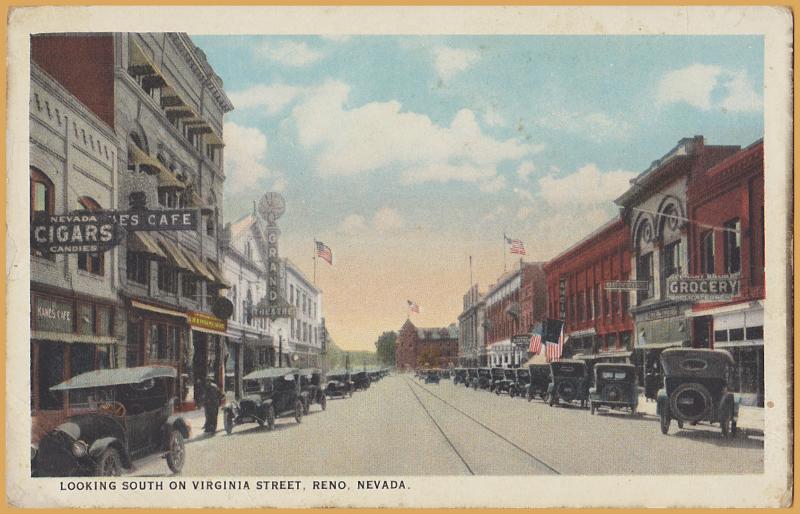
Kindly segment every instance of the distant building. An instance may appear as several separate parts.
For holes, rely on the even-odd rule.
[[[473,285],[463,297],[463,311],[459,316],[459,345],[458,362],[460,366],[474,366],[485,365],[486,356],[485,351],[485,316],[486,312],[484,295],[479,292],[477,285]]]
[[[321,365],[320,355],[322,351],[323,339],[322,292],[300,270],[290,259],[284,259],[284,291],[285,299],[296,307],[296,316],[288,321],[289,325],[288,334],[284,334],[284,343],[288,342],[288,346],[284,347],[285,354],[291,357],[290,361],[288,357],[284,364],[303,367]]]
[[[449,367],[456,364],[458,359],[458,351],[459,331],[456,325],[452,324],[446,327],[428,328],[418,328],[408,319],[401,328],[398,335],[396,353],[396,365],[398,369],[412,369],[430,367]]]

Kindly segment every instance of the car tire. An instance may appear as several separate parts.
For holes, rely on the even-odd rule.
[[[94,471],[94,476],[120,476],[122,468],[120,453],[114,448],[109,447],[105,449],[97,460]]]
[[[303,403],[303,415],[308,415],[310,411],[310,401],[309,399],[305,399],[302,403]]]
[[[495,388],[494,391],[497,396],[498,396],[502,393],[501,392],[499,388]]]
[[[590,401],[590,414],[593,415],[595,414],[596,407],[594,403]]]
[[[185,460],[185,442],[182,433],[176,429],[170,432],[166,457],[168,468],[175,474],[179,474],[183,467]]]
[[[232,411],[226,411],[223,418],[224,428],[227,434],[229,435],[232,433],[234,425],[234,416]]]
[[[266,418],[266,424],[267,426],[270,431],[274,429],[275,425],[275,413],[274,408],[271,404],[267,409]]]
[[[516,396],[516,393],[514,389],[512,388],[513,389],[509,389],[509,395],[512,399],[513,398]]]
[[[662,434],[667,435],[668,433],[671,421],[671,417],[667,407],[665,406],[661,414],[660,421],[660,426]]]
[[[677,420],[677,424],[679,429],[683,429],[684,425],[684,422],[681,420]]]
[[[554,406],[555,402],[555,394],[553,393],[549,394],[548,403],[550,407]]]
[[[676,387],[669,397],[669,402],[670,412],[676,412],[680,417],[686,421],[696,422],[707,418],[713,406],[713,401],[711,393],[705,385],[695,382],[686,382]],[[703,409],[696,412],[688,412],[680,407],[679,399],[684,395],[689,395],[694,398],[703,402]]]
[[[325,396],[323,395],[320,401],[320,405],[323,411],[327,410],[326,409],[327,401]]]
[[[303,403],[300,399],[295,402],[294,416],[295,420],[298,424],[302,422],[303,412]]]

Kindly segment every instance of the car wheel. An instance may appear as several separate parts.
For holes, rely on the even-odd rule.
[[[527,401],[530,402],[531,402],[533,398],[533,394],[529,393],[527,396]]]
[[[275,413],[274,408],[271,404],[267,409],[266,422],[267,426],[269,430],[273,430],[275,426]]]
[[[224,423],[224,427],[227,434],[231,435],[234,425],[234,416],[232,411],[226,411],[223,419]]]
[[[305,399],[302,403],[303,403],[303,415],[308,415],[310,411],[310,401],[309,399]]]
[[[596,407],[594,403],[590,401],[590,414],[593,415],[595,414]]]
[[[665,406],[661,414],[660,421],[660,426],[662,434],[668,434],[669,429],[671,421],[670,413]]]
[[[677,422],[679,429],[683,429],[684,425],[683,421],[681,420],[677,420]]]
[[[516,394],[514,389],[510,389],[509,391],[509,395],[512,399],[513,398],[517,395]]]
[[[549,406],[553,406],[555,402],[555,394],[553,393],[552,392],[549,396],[549,401],[548,399]]]
[[[184,464],[185,458],[185,444],[183,436],[179,430],[173,430],[170,434],[169,438],[168,451],[166,457],[168,468],[175,474],[180,473]]]
[[[114,448],[106,448],[101,454],[96,463],[95,470],[95,476],[120,476],[122,467],[119,452]]]
[[[301,400],[297,400],[295,404],[295,409],[294,416],[295,420],[298,424],[302,422],[303,410],[303,403]]]
[[[323,396],[320,401],[320,405],[323,411],[327,409],[326,408],[327,401],[325,397],[326,396]]]
[[[494,393],[495,391],[495,394],[499,396],[501,392],[499,388],[495,388]]]

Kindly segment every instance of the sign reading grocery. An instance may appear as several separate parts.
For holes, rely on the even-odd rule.
[[[618,280],[616,281],[606,281],[603,288],[607,291],[630,291],[647,290],[649,286],[649,281],[627,280]]]
[[[729,300],[739,295],[740,287],[740,280],[738,276],[724,275],[708,275],[704,276],[688,276],[668,277],[667,282],[667,296],[672,300],[705,301],[722,301]]]
[[[227,328],[227,324],[226,320],[221,319],[209,314],[200,312],[190,311],[186,313],[189,325],[193,327],[221,332],[225,332]]]

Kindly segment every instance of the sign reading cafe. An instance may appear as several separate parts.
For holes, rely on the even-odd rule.
[[[280,274],[281,264],[278,249],[278,240],[280,232],[276,222],[285,211],[285,203],[283,197],[275,192],[268,192],[261,199],[258,207],[259,213],[266,221],[266,227],[265,232],[267,256],[267,277],[266,298],[255,307],[252,313],[254,317],[264,317],[272,319],[291,317],[295,316],[295,307],[287,302],[281,294],[280,281]]]

